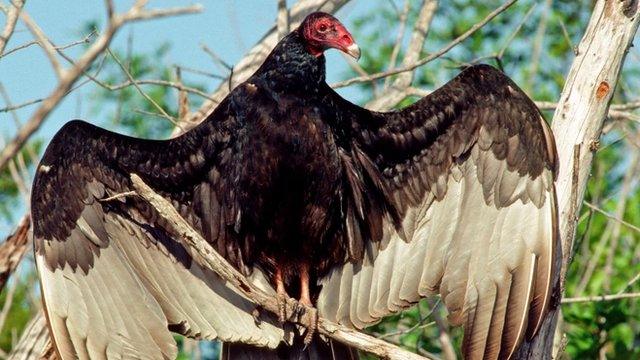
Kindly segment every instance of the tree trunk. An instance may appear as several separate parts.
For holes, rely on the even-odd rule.
[[[571,260],[578,212],[581,206],[590,172],[594,153],[617,81],[629,47],[637,30],[640,19],[637,0],[597,0],[591,18],[584,35],[577,49],[577,54],[568,76],[552,121],[552,128],[555,135],[559,158],[560,170],[556,184],[559,215],[559,228],[562,250],[562,255],[557,261],[558,284],[554,294],[552,314],[547,318],[538,335],[532,342],[524,344],[518,353],[517,358],[538,359],[550,359],[552,350],[566,270]]]

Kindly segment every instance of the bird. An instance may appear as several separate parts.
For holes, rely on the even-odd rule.
[[[77,119],[66,123],[51,140],[36,170],[31,203],[35,255],[44,307],[55,348],[63,359],[135,358],[146,359],[175,358],[178,349],[171,332],[198,339],[224,341],[223,359],[316,358],[356,358],[357,352],[313,334],[313,323],[306,329],[288,325],[286,308],[275,314],[265,313],[209,269],[203,268],[147,202],[133,195],[130,174],[137,174],[180,213],[228,262],[281,303],[290,296],[296,298],[303,309],[345,326],[362,329],[429,296],[439,295],[451,324],[465,326],[461,351],[467,359],[509,359],[523,341],[534,338],[554,303],[552,295],[557,283],[559,248],[555,182],[558,166],[553,134],[535,104],[508,76],[490,65],[471,65],[446,84],[407,107],[386,112],[369,111],[343,98],[327,84],[325,50],[336,49],[358,59],[361,51],[346,27],[330,14],[315,11],[277,44],[256,72],[232,90],[198,126],[169,140],[141,139],[118,134]]]

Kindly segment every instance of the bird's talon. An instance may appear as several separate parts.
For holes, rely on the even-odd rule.
[[[285,294],[277,294],[278,312],[278,319],[281,324],[285,323],[287,319],[287,295]]]
[[[315,307],[303,305],[305,309],[304,315],[306,315],[307,324],[304,324],[308,330],[305,335],[304,340],[305,347],[310,344],[317,329],[318,325],[318,312]]]

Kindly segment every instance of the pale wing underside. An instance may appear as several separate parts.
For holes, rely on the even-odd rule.
[[[446,195],[441,201],[435,198],[436,187],[425,195],[420,206],[409,208],[403,222],[404,242],[390,225],[385,228],[384,238],[380,246],[369,243],[362,264],[349,263],[333,272],[324,281],[318,303],[319,315],[360,329],[378,322],[381,318],[405,308],[427,295],[440,294],[449,312],[449,321],[455,325],[465,325],[463,351],[470,358],[508,358],[525,335],[535,333],[545,314],[549,296],[555,238],[555,201],[552,173],[548,170],[533,180],[508,170],[505,161],[497,160],[493,154],[475,144],[468,160],[452,167],[447,183]]]
[[[42,291],[54,340],[63,359],[106,359],[127,358],[146,359],[175,358],[178,349],[169,329],[194,338],[246,343],[274,348],[283,340],[283,331],[271,318],[265,318],[258,322],[251,314],[256,307],[243,297],[229,288],[214,274],[204,270],[193,261],[189,261],[189,270],[185,269],[184,253],[160,239],[152,227],[113,213],[103,213],[102,206],[94,199],[84,210],[67,240],[63,242],[41,240],[48,257],[62,252],[67,259],[74,258],[79,261],[93,255],[92,265],[86,275],[78,276],[83,270],[79,267],[73,268],[68,264],[52,271],[45,258],[36,251],[36,261],[41,277]],[[103,245],[98,254],[92,254],[91,247],[93,245]]]

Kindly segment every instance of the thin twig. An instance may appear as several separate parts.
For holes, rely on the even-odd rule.
[[[180,126],[179,122],[165,111],[160,105],[147,94],[141,88],[131,74],[114,53],[107,47],[107,52],[109,53],[125,74],[129,80],[139,93],[157,109],[162,115],[166,119],[172,123],[176,126]]]
[[[215,64],[219,66],[223,69],[227,71],[231,71],[232,70],[232,66],[227,63],[211,49],[205,44],[201,44],[200,46],[203,51],[211,57]]]
[[[6,12],[6,19],[5,26],[0,36],[0,57],[4,52],[4,50],[15,30],[16,23],[20,13],[24,5],[24,0],[15,0],[10,2],[10,8]]]
[[[30,41],[21,45],[15,47],[9,50],[8,50],[2,54],[0,54],[0,59],[5,57],[13,53],[33,45],[39,44],[37,43],[39,42],[31,40],[33,41]]]
[[[182,8],[176,8],[161,10],[143,10],[144,1],[137,1],[135,5],[128,11],[121,15],[115,15],[107,25],[105,30],[76,62],[74,66],[64,72],[57,85],[48,97],[43,100],[31,117],[0,153],[0,169],[4,168],[19,150],[40,127],[51,112],[55,109],[68,93],[76,82],[94,62],[98,56],[104,52],[119,29],[125,24],[132,21],[143,20],[171,15],[190,14],[201,10],[201,6],[190,6]]]
[[[637,274],[625,284],[625,286],[618,291],[617,294],[621,294],[623,293],[640,279],[640,273]]]
[[[630,229],[640,233],[640,227],[639,227],[621,219],[615,215],[611,214],[596,206],[584,200],[583,204],[597,212],[598,212],[611,219],[625,226]]]
[[[147,79],[141,79],[134,82],[139,85],[154,85],[165,86],[169,87],[174,88],[180,91],[185,91],[199,96],[206,99],[211,99],[211,96],[204,92],[198,89],[191,87],[185,85],[180,83],[165,80]],[[127,87],[134,86],[133,82],[129,81],[120,84],[112,85],[108,84],[98,80],[94,77],[92,81],[104,88],[111,91],[115,91],[120,90]]]
[[[568,32],[566,28],[566,26],[562,18],[558,16],[558,21],[562,31],[565,40],[571,49],[573,49],[575,55],[577,55],[576,48],[572,41]]]
[[[181,65],[174,65],[175,67],[180,69],[185,72],[188,72],[216,79],[222,80],[226,79],[226,77],[216,74],[202,70],[187,66]]]
[[[357,77],[330,85],[334,88],[339,88],[348,86],[353,84],[371,81],[413,70],[445,54],[484,26],[494,18],[504,11],[516,2],[518,0],[510,0],[493,11],[489,14],[481,21],[475,24],[464,33],[444,47],[436,52],[427,56],[408,66],[403,67],[373,74],[363,77]]]
[[[399,14],[398,23],[399,21],[398,30],[387,68],[392,70],[396,65],[397,57],[399,53],[402,46],[402,41],[404,37],[405,29],[407,22],[409,13],[411,9],[411,0],[405,0],[402,11]],[[386,90],[390,83],[391,79],[390,77],[385,78],[383,89]],[[395,6],[395,3],[391,2],[394,6]]]
[[[498,59],[502,60],[506,51],[509,47],[517,35],[522,29],[524,25],[528,20],[531,15],[536,8],[537,4],[533,4],[522,19],[518,24],[513,32],[512,32],[496,55]]]
[[[432,326],[436,322],[430,322],[426,323],[426,320],[433,314],[437,307],[440,303],[441,299],[439,298],[434,302],[430,302],[430,306],[431,308],[430,312],[423,317],[415,324],[409,328],[401,330],[397,330],[392,332],[378,335],[376,337],[380,339],[384,339],[400,335],[404,335],[412,332],[417,329],[421,329]],[[418,309],[420,309],[420,304],[415,304]]]
[[[112,85],[102,81],[97,78],[98,74],[92,75],[84,71],[83,75],[87,77],[91,81],[103,88],[110,91],[117,91],[127,87],[138,85],[157,85],[171,87],[180,91],[184,91],[198,95],[206,99],[212,99],[208,94],[198,89],[186,86],[181,83],[173,82],[165,80],[161,80],[149,79],[145,80],[141,79],[133,81],[129,80],[120,84]],[[59,52],[61,56],[67,60],[70,64],[74,65],[74,61],[62,52]],[[0,109],[1,113],[4,109]]]
[[[184,90],[179,90],[178,99],[178,119],[182,122],[190,117],[190,109],[189,105],[188,92]],[[176,82],[180,85],[182,85],[182,81],[181,70],[180,68],[176,68]]]
[[[54,46],[34,20],[30,17],[26,11],[22,11],[20,15],[21,19],[25,24],[33,36],[45,53],[58,79],[62,78],[64,74],[64,70],[58,60],[56,54],[56,50]]]
[[[535,77],[537,74],[542,51],[542,43],[543,43],[549,16],[552,0],[546,0],[540,18],[533,43],[532,51],[529,70],[527,79],[525,82],[525,88],[530,91],[534,84]]]
[[[570,298],[562,298],[562,304],[566,304],[588,302],[597,302],[618,300],[625,299],[636,298],[640,298],[640,293],[624,293],[620,294],[603,295],[595,296],[578,297]]]
[[[411,38],[402,62],[402,66],[407,66],[417,61],[420,56],[432,21],[438,4],[437,0],[424,0],[417,19],[415,23]],[[396,105],[407,96],[407,90],[414,78],[417,69],[399,74],[390,87],[374,100],[367,103],[366,107],[376,110],[387,110]]]

